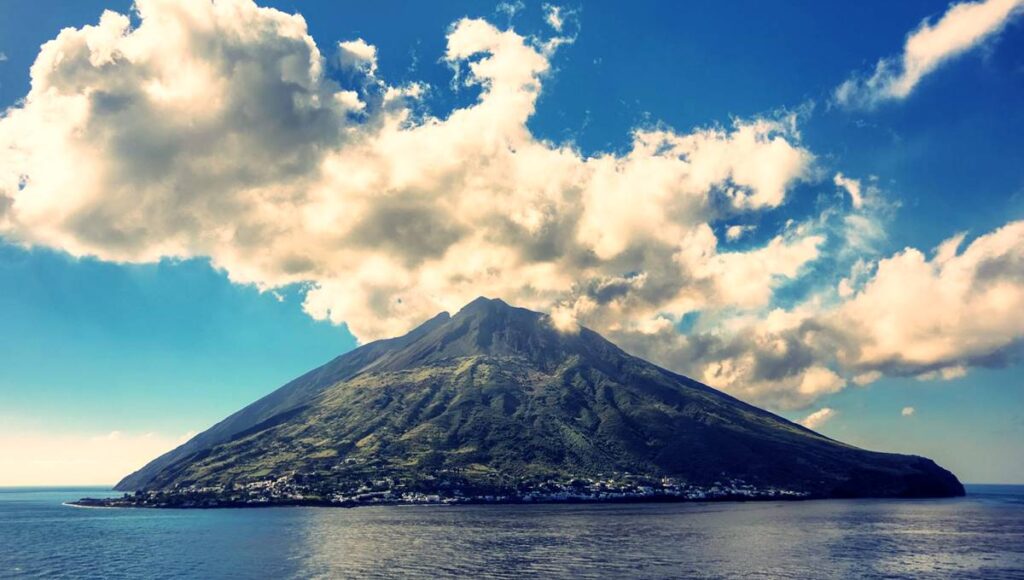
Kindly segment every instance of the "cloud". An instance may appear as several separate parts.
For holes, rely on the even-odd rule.
[[[1019,15],[1024,7],[1024,0],[986,0],[977,2],[964,2],[952,5],[934,25],[927,19],[908,36],[901,56],[880,59],[870,77],[856,76],[847,80],[835,90],[834,97],[838,104],[849,107],[871,109],[886,101],[903,99],[910,95],[921,79],[949,60],[973,49],[998,35],[1010,20]]]
[[[852,380],[856,385],[865,386],[875,382],[882,378],[883,374],[879,371],[869,371],[855,375]]]
[[[906,417],[913,416],[917,410],[913,407],[909,406],[905,407],[901,410],[901,416]]]
[[[850,382],[864,387],[886,376],[916,377],[922,380],[949,380],[965,376],[971,367],[1002,367],[1024,358],[1024,222],[1013,222],[975,239],[961,251],[966,236],[960,234],[945,241],[928,256],[912,247],[869,264],[858,260],[847,279],[834,291],[822,290],[788,310],[779,308],[713,315],[703,313],[688,335],[679,334],[672,325],[647,334],[625,327],[612,328],[611,336],[629,350],[743,398],[781,409],[802,409],[822,397],[842,390]]]
[[[743,249],[722,248],[716,230],[735,240],[726,224],[748,223],[785,205],[794,187],[825,175],[800,138],[797,114],[782,113],[680,131],[655,123],[635,128],[623,151],[585,154],[572,144],[539,140],[528,128],[559,42],[520,35],[478,19],[461,19],[450,27],[443,57],[460,85],[478,92],[474,102],[439,116],[419,100],[428,88],[421,84],[392,85],[377,76],[376,49],[362,38],[341,42],[329,56],[321,53],[301,18],[240,0],[139,0],[137,26],[126,16],[106,11],[97,25],[66,29],[40,49],[28,96],[0,119],[0,234],[8,240],[121,262],[145,262],[167,257],[207,256],[233,280],[271,291],[298,282],[308,287],[302,307],[314,318],[346,325],[362,342],[403,333],[441,310],[454,311],[478,295],[499,296],[512,303],[552,313],[566,332],[586,324],[634,352],[750,401],[779,408],[804,408],[848,385],[874,382],[883,375],[920,376],[1004,363],[1018,354],[1021,341],[1021,224],[978,237],[960,254],[963,237],[944,242],[931,259],[914,248],[877,260],[883,205],[873,187],[836,174],[846,189],[858,182],[859,208],[829,207],[819,219],[793,220]],[[777,291],[794,288],[814,268],[829,286],[805,288],[806,299],[779,309]],[[696,319],[693,329],[681,335],[680,325]]]
[[[8,56],[4,52],[0,52],[0,62],[4,62],[8,60]]]
[[[644,334],[632,329],[613,330],[610,334],[613,340],[628,350],[748,401],[778,409],[803,409],[823,397],[838,392],[847,386],[848,380],[831,367],[837,367],[836,362],[816,341],[815,323],[807,320],[813,315],[811,307],[804,306],[805,312],[773,309],[766,314],[728,315],[711,320],[698,322],[691,333],[681,334],[672,327],[659,328],[656,333]]]
[[[817,429],[823,426],[828,421],[834,417],[837,413],[831,408],[826,407],[812,413],[798,422],[800,424],[809,429]]]
[[[562,32],[565,21],[561,7],[547,4],[543,5],[545,21],[557,32]]]
[[[126,474],[138,469],[157,456],[178,446],[194,436],[194,431],[178,437],[151,433],[128,433],[113,431],[105,434],[0,433],[0,486],[61,485],[107,485],[115,483]]]
[[[337,59],[340,67],[344,70],[353,70],[362,72],[373,75],[376,71],[377,65],[377,50],[375,46],[369,44],[360,38],[350,41],[343,41],[338,43],[338,48]]]
[[[584,155],[571,145],[539,141],[526,127],[551,66],[551,44],[469,18],[458,21],[449,29],[445,57],[462,85],[480,89],[476,102],[438,118],[422,111],[417,88],[390,86],[376,76],[376,48],[362,39],[340,42],[334,55],[321,55],[302,18],[243,1],[138,1],[138,27],[117,13],[105,12],[98,25],[66,30],[44,45],[32,69],[32,91],[0,121],[0,146],[11,153],[0,160],[0,229],[7,238],[113,261],[144,262],[167,256],[208,256],[235,281],[269,289],[300,282],[310,285],[303,308],[314,317],[345,324],[362,342],[400,333],[442,309],[453,310],[480,294],[502,296],[511,302],[546,310],[576,301],[583,289],[641,272],[623,294],[599,304],[646,328],[662,313],[675,317],[703,307],[761,305],[770,299],[772,289],[816,257],[821,236],[785,234],[747,252],[720,252],[711,221],[779,207],[794,184],[809,178],[814,156],[800,145],[794,117],[746,119],[681,133],[660,125],[635,129],[625,153]]]
[[[954,365],[935,370],[926,372],[916,375],[915,379],[925,382],[939,380],[952,380],[961,378],[967,375],[967,367],[963,365]]]
[[[854,179],[844,176],[841,172],[835,174],[834,179],[835,185],[844,189],[850,196],[852,205],[855,209],[859,209],[863,207],[863,198],[861,190],[861,184],[859,180]]]
[[[998,366],[1019,358],[1024,337],[1024,222],[1017,221],[978,237],[960,252],[965,236],[958,235],[946,240],[935,250],[931,259],[917,249],[909,248],[878,262],[875,272],[856,293],[824,318],[837,338],[839,358],[848,366],[865,372],[875,370],[898,375],[917,375],[937,371],[946,379],[962,376],[968,366]]]
[[[726,239],[729,241],[735,241],[741,239],[745,234],[755,230],[757,226],[751,225],[731,225],[726,228]]]
[[[884,375],[916,377],[923,380],[951,380],[965,376],[971,367],[1000,367],[1020,361],[1024,353],[1024,222],[1018,220],[976,238],[961,250],[966,238],[963,234],[951,237],[938,246],[930,257],[912,247],[878,261],[870,274],[861,273],[844,298],[834,297],[830,303],[809,304],[777,316],[789,320],[788,326],[771,325],[769,320],[759,320],[751,325],[777,339],[799,343],[806,351],[806,364],[826,364],[860,384],[872,383]]]
[[[515,17],[516,14],[526,8],[525,3],[521,0],[517,0],[513,1],[504,1],[497,4],[494,11],[497,13],[503,14],[510,20]]]

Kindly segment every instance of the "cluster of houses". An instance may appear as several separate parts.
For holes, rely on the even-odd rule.
[[[341,489],[331,489],[321,484],[309,485],[292,475],[222,486],[184,487],[169,491],[145,491],[108,501],[106,505],[146,507],[209,507],[295,504],[348,506],[406,504],[515,503],[661,501],[690,501],[799,499],[807,496],[807,492],[771,487],[761,487],[736,479],[715,482],[705,485],[698,485],[667,477],[656,478],[626,474],[617,474],[612,476],[580,477],[520,484],[499,492],[465,486],[459,481],[434,480],[430,485],[404,483],[396,478],[381,478],[364,482]]]

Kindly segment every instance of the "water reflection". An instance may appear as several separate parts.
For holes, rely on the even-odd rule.
[[[975,502],[954,499],[929,501],[860,501],[687,505],[510,506],[367,508],[348,511],[320,510],[309,514],[303,544],[303,575],[318,577],[345,575],[372,577],[435,577],[440,574],[482,578],[545,577],[725,577],[734,576],[816,578],[919,576],[947,577],[951,574],[1024,570],[1024,523],[1021,510],[1001,515],[982,513]],[[995,534],[989,525],[998,521],[1003,531]]]

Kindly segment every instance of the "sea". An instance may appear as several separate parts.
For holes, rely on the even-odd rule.
[[[117,495],[101,488],[0,488],[0,578],[574,578],[1024,578],[1024,486],[972,485],[964,498],[924,500],[833,500],[732,503],[409,506],[342,508],[287,507],[201,510],[173,510],[71,507],[63,503],[86,496]]]

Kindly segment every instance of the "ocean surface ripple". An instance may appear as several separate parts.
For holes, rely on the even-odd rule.
[[[795,502],[673,504],[440,506],[339,508],[283,508],[200,510],[86,509],[64,506],[61,502],[105,493],[96,489],[0,489],[0,578],[434,578],[445,576],[480,578],[958,578],[1024,578],[1024,486],[968,486],[967,498],[931,500],[838,500]]]

